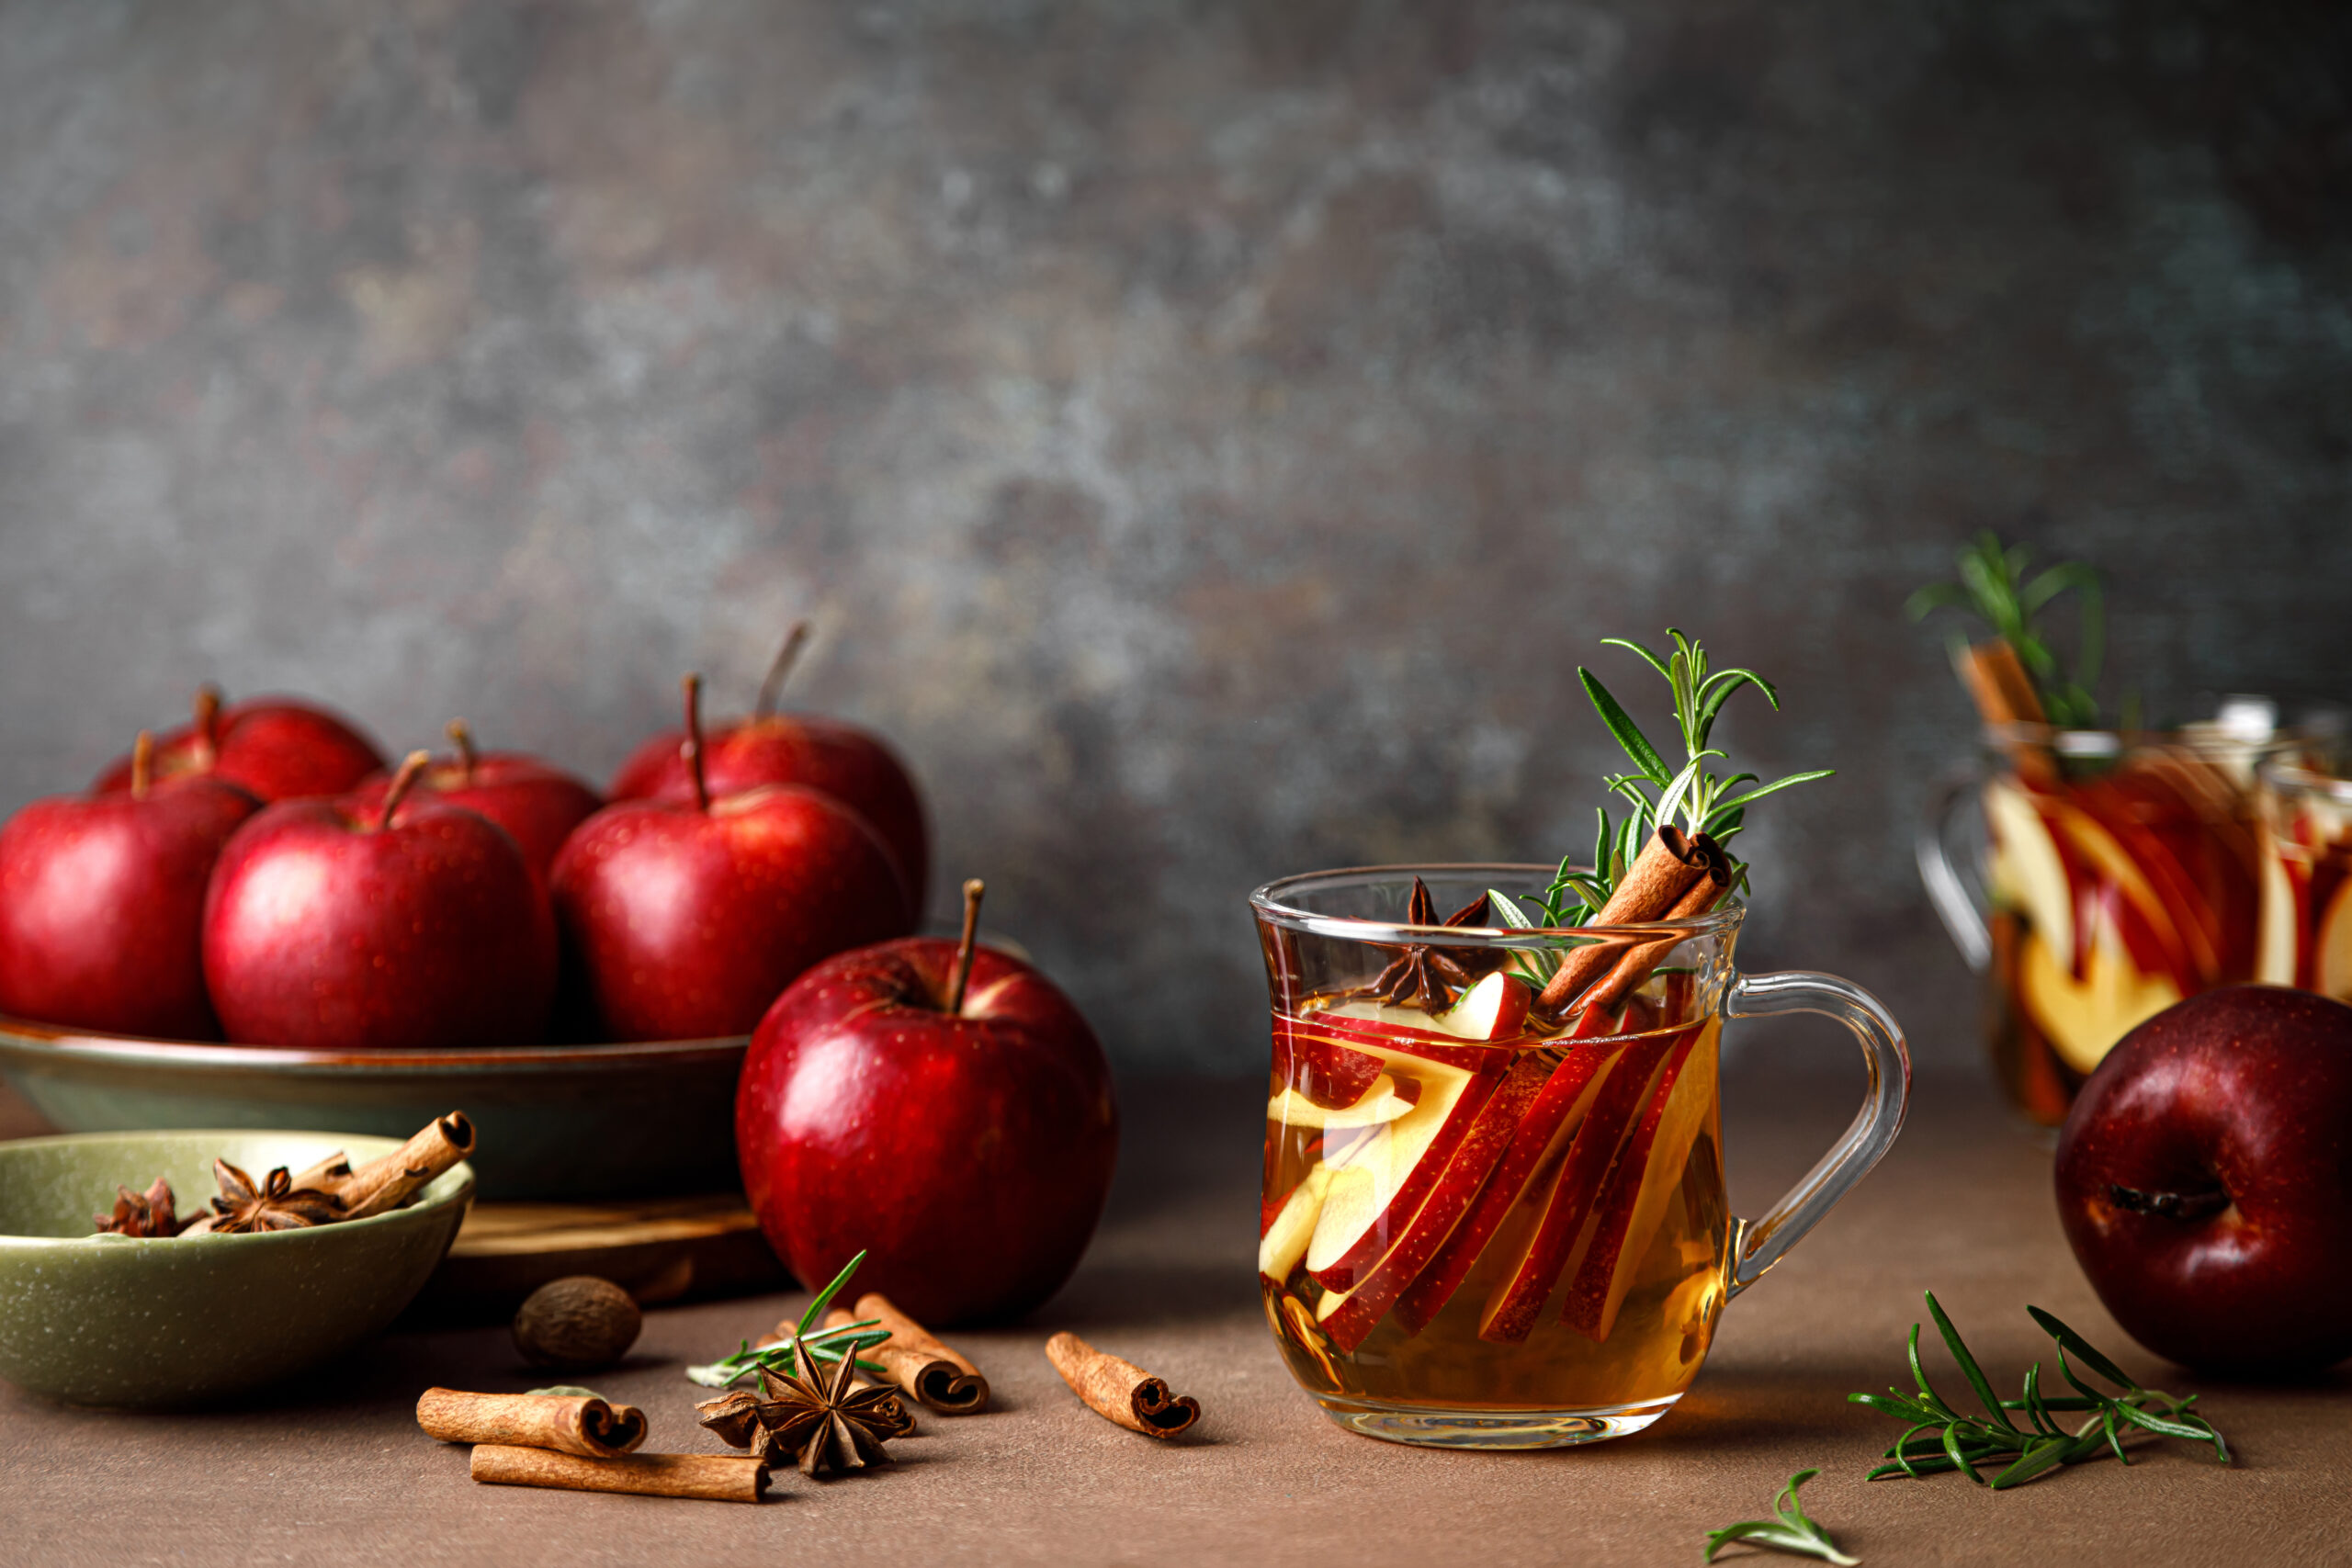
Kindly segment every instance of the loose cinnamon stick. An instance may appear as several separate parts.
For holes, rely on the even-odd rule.
[[[1668,936],[1627,949],[1606,976],[1585,997],[1583,1005],[1588,1010],[1614,1009],[1641,984],[1682,939],[1678,936]],[[1732,881],[1729,856],[1704,833],[1695,842],[1706,858],[1705,868],[1659,919],[1692,919],[1709,912],[1726,892]]]
[[[974,1414],[985,1409],[990,1393],[987,1381],[971,1361],[936,1338],[879,1293],[869,1292],[858,1300],[854,1314],[838,1309],[828,1314],[827,1327],[875,1318],[891,1334],[888,1341],[861,1352],[861,1358],[880,1364],[892,1384],[929,1408],[948,1415]]]
[[[417,1422],[428,1435],[446,1442],[517,1446],[550,1450],[594,1459],[614,1458],[638,1449],[647,1435],[647,1423],[641,1410],[630,1405],[612,1406],[601,1398],[547,1394],[510,1394],[470,1393],[437,1387],[427,1390],[417,1404]]]
[[[356,1168],[334,1191],[345,1203],[345,1218],[356,1219],[392,1210],[471,1154],[477,1138],[472,1123],[461,1111],[451,1111],[413,1136],[401,1149]]]
[[[1596,926],[1659,919],[1705,872],[1707,862],[1671,824],[1661,824],[1621,879],[1614,892],[1592,922]],[[1594,978],[1613,966],[1628,951],[1623,942],[1597,942],[1569,952],[1535,1002],[1548,1013],[1558,1014]]]
[[[597,1460],[536,1448],[485,1443],[472,1449],[469,1474],[476,1483],[748,1503],[760,1502],[767,1483],[766,1467],[756,1457],[706,1454],[632,1454]]]
[[[2012,646],[2006,640],[1999,639],[1968,646],[1955,653],[1955,667],[1985,724],[2046,723],[2046,715],[2034,686]]]
[[[1114,1423],[1154,1438],[1170,1439],[1193,1426],[1200,1415],[1199,1404],[1189,1396],[1172,1396],[1166,1383],[1122,1359],[1097,1349],[1071,1333],[1054,1334],[1046,1346],[1047,1357],[1070,1388],[1091,1408]]]

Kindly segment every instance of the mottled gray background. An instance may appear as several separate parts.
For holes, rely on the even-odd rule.
[[[671,709],[688,665],[738,707],[792,616],[820,622],[796,697],[887,730],[928,780],[944,840],[940,880],[988,875],[996,916],[1078,994],[1126,1067],[1246,1066],[1265,1048],[1244,891],[1277,873],[1372,859],[1553,856],[1585,835],[1608,747],[1572,682],[1600,637],[1686,625],[1785,684],[1787,713],[1737,712],[1725,727],[1744,761],[1842,772],[1761,813],[1751,960],[1842,969],[1894,1000],[1931,1060],[1968,1059],[1971,994],[1917,896],[1905,840],[1930,776],[1965,750],[1965,702],[1899,601],[1977,527],[2021,531],[2113,574],[2120,664],[2161,713],[2239,687],[2345,696],[2344,609],[2352,586],[2352,141],[2343,26],[2314,9],[2169,3],[1116,4],[132,6],[82,0],[0,7],[0,807],[80,783],[141,726],[172,720],[195,679],[323,695],[407,747],[460,711],[493,743],[546,750],[600,776]]]

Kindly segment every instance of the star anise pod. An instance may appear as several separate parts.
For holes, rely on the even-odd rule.
[[[1447,988],[1467,987],[1478,973],[1463,961],[1477,964],[1486,958],[1487,950],[1441,950],[1427,943],[1404,946],[1397,955],[1371,983],[1343,994],[1349,998],[1373,997],[1390,1006],[1417,1001],[1432,1014],[1452,1005],[1454,994]],[[1421,879],[1415,877],[1405,923],[1419,926],[1437,925],[1431,896]],[[1484,924],[1490,917],[1488,895],[1484,894],[1441,922],[1447,929]]]
[[[167,1180],[160,1176],[143,1194],[121,1186],[111,1214],[94,1214],[94,1222],[99,1234],[117,1234],[136,1237],[169,1237],[177,1235],[191,1221],[176,1217],[175,1194]]]
[[[888,1460],[881,1444],[909,1428],[907,1415],[895,1389],[886,1386],[852,1387],[857,1373],[854,1356],[844,1354],[828,1374],[796,1342],[795,1372],[780,1374],[764,1367],[760,1371],[763,1397],[753,1406],[770,1454],[792,1455],[804,1475],[814,1477],[829,1470],[854,1469]]]
[[[275,1168],[258,1186],[246,1172],[220,1158],[212,1166],[220,1194],[210,1201],[214,1213],[198,1224],[212,1234],[238,1234],[294,1229],[329,1223],[342,1218],[344,1205],[338,1198],[311,1188],[294,1189],[287,1167]]]

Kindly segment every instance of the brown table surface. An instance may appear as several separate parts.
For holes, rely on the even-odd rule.
[[[1297,1391],[1276,1358],[1251,1280],[1258,1164],[1255,1085],[1130,1085],[1126,1159],[1109,1217],[1077,1279],[1026,1327],[950,1335],[991,1377],[997,1408],[966,1420],[928,1418],[888,1471],[819,1484],[787,1472],[760,1507],[479,1486],[468,1481],[466,1451],[424,1438],[411,1414],[426,1385],[516,1391],[532,1385],[498,1327],[394,1333],[344,1365],[233,1411],[156,1417],[65,1409],[0,1385],[0,1560],[96,1563],[308,1562],[546,1563],[1216,1562],[1526,1565],[1698,1562],[1705,1529],[1769,1512],[1770,1494],[1795,1469],[1822,1467],[1805,1499],[1849,1551],[1872,1563],[2145,1562],[2256,1564],[2352,1561],[2352,1379],[2297,1389],[2210,1386],[2204,1403],[2239,1457],[2224,1469],[2178,1445],[2153,1446],[2130,1471],[2106,1461],[1996,1495],[1958,1478],[1864,1483],[1893,1427],[1844,1396],[1904,1380],[1903,1337],[1933,1287],[2005,1389],[2050,1348],[2022,1313],[2029,1301],[2053,1309],[2157,1386],[2196,1385],[2132,1348],[2097,1303],[2066,1252],[2047,1192],[2048,1154],[2009,1130],[1980,1083],[1961,1077],[1920,1084],[1909,1128],[1887,1162],[1758,1288],[1731,1305],[1708,1366],[1682,1405],[1646,1435],[1572,1451],[1491,1455],[1412,1450],[1339,1431]],[[801,1298],[781,1295],[654,1310],[628,1364],[585,1381],[649,1412],[657,1450],[717,1448],[692,1422],[696,1390],[679,1372],[769,1325]],[[1860,1078],[1771,1077],[1743,1064],[1727,1087],[1733,1196],[1751,1214],[1801,1172],[1849,1116]],[[1046,1332],[1071,1327],[1199,1396],[1206,1412],[1194,1439],[1163,1446],[1110,1426],[1077,1404],[1041,1354]]]

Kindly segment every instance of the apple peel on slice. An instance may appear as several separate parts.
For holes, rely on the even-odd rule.
[[[1350,1105],[1361,1100],[1383,1072],[1379,1058],[1351,1048],[1333,1039],[1296,1029],[1295,1021],[1277,1013],[1272,1032],[1275,1078],[1319,1104],[1333,1107]]]
[[[1679,1191],[1679,1177],[1714,1105],[1715,1055],[1712,1032],[1703,1027],[1690,1031],[1668,1054],[1648,1106],[1620,1156],[1601,1201],[1593,1235],[1566,1293],[1561,1319],[1597,1343],[1607,1340],[1636,1269],[1663,1221],[1669,1200]]]
[[[1684,1035],[1678,1033],[1636,1037],[1617,1050],[1618,1060],[1574,1135],[1555,1185],[1514,1269],[1490,1298],[1480,1323],[1480,1338],[1496,1343],[1521,1343],[1534,1327],[1557,1281],[1577,1260],[1579,1240],[1588,1232],[1598,1195],[1634,1119],[1649,1102],[1652,1085],[1667,1055]]]
[[[2084,978],[2078,982],[2032,931],[2021,934],[2018,978],[2022,999],[2032,1020],[2062,1060],[2078,1075],[2088,1076],[2119,1039],[2138,1024],[2182,998],[2168,975],[2143,972],[2134,963],[2113,927],[2111,911],[2092,905],[2089,952]]]
[[[1440,1031],[1465,1039],[1490,1042],[1516,1038],[1524,1032],[1524,1021],[1535,992],[1525,981],[1504,971],[1495,971],[1468,987],[1450,1009],[1432,1017],[1431,1021]]]
[[[1382,1073],[1355,1102],[1342,1106],[1328,1106],[1293,1088],[1286,1088],[1269,1100],[1267,1120],[1285,1126],[1319,1128],[1332,1131],[1374,1126],[1396,1121],[1408,1113],[1421,1096],[1422,1085],[1416,1079]]]
[[[2314,953],[2315,987],[2321,993],[2341,1000],[2352,1000],[2352,878],[2337,886],[2319,923]]]
[[[1330,1167],[1319,1164],[1311,1168],[1276,1212],[1261,1235],[1259,1263],[1261,1274],[1279,1284],[1286,1280],[1304,1257],[1333,1174]]]
[[[1326,1290],[1351,1290],[1393,1245],[1429,1194],[1504,1074],[1493,1066],[1473,1072],[1398,1054],[1390,1069],[1416,1077],[1422,1086],[1419,1100],[1408,1113],[1374,1129],[1349,1153],[1327,1194],[1306,1259],[1307,1269]],[[1507,1061],[1508,1054],[1489,1053]]]
[[[2071,956],[2074,942],[2072,883],[2053,834],[2033,797],[2014,785],[1996,781],[1987,784],[1982,799],[1994,846],[1989,877],[1996,892],[2022,911],[2032,928],[2054,953]]]

